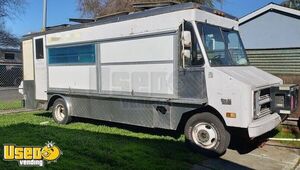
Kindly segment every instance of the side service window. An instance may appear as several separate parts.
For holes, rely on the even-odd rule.
[[[91,44],[89,45],[84,45],[68,47],[49,48],[48,53],[49,51],[49,64],[94,64],[95,62],[95,45]]]

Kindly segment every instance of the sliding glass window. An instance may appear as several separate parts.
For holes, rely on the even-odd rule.
[[[49,59],[49,64],[60,64],[64,65],[73,64],[94,64],[95,62],[95,46],[94,44],[91,44],[87,45],[82,45],[78,46],[50,48],[48,49]]]

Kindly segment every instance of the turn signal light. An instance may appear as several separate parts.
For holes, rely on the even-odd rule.
[[[237,118],[236,113],[231,112],[227,112],[226,115],[227,118],[236,118],[236,116]]]

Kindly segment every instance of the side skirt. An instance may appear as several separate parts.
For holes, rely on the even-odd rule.
[[[130,99],[110,98],[93,97],[85,96],[65,96],[70,107],[70,112],[72,116],[100,120],[108,121],[133,125],[152,128],[158,128],[172,130],[176,130],[180,122],[182,115],[187,112],[203,107],[203,104],[193,104],[173,103],[157,101],[134,100]]]

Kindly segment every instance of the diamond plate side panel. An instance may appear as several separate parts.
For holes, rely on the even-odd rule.
[[[147,102],[127,100],[117,99],[104,99],[80,97],[72,97],[72,106],[73,116],[89,118],[110,121],[115,122],[135,125],[149,127],[154,127],[154,115],[156,111],[154,108],[153,103]]]
[[[178,86],[178,92],[179,98],[199,99],[202,99],[207,98],[206,84],[205,79],[204,69],[199,69],[201,70],[193,70],[179,71]]]

